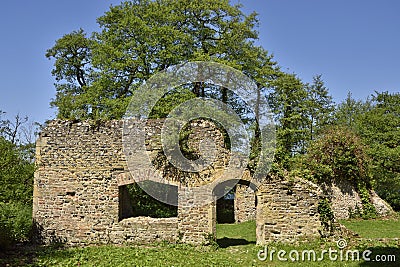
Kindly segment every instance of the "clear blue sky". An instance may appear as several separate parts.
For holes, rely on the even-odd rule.
[[[355,98],[364,99],[375,91],[400,92],[400,0],[332,0],[328,1],[314,0],[234,0],[243,4],[245,12],[255,11],[259,13],[260,25],[260,44],[274,55],[282,69],[295,73],[305,82],[310,82],[315,74],[321,74],[335,101],[340,103],[350,90]],[[96,21],[112,4],[117,5],[121,1],[81,0],[48,0],[26,1],[16,0],[2,2],[0,54],[0,110],[6,111],[8,119],[16,114],[27,115],[34,121],[42,122],[55,117],[55,110],[49,108],[49,101],[55,96],[54,81],[51,72],[53,62],[44,57],[46,50],[54,45],[55,41],[63,35],[77,29],[82,28],[89,33],[98,30]]]

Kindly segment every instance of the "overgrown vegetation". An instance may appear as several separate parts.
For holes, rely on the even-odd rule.
[[[146,193],[144,189],[136,183],[127,185],[128,192],[131,199],[131,203],[133,211],[133,216],[147,216],[156,218],[160,218],[177,217],[177,206],[168,204],[160,201],[154,198],[150,195]],[[173,196],[177,197],[177,192],[172,192],[176,188],[172,187],[169,190],[170,192],[167,192],[166,188],[162,185],[157,185],[155,182],[148,186],[153,190],[157,190],[158,187],[161,192],[169,193]],[[177,202],[177,199],[174,201]],[[146,186],[143,187],[146,188]]]
[[[317,183],[330,183],[335,181],[347,181],[356,187],[358,184],[362,184],[371,187],[371,183],[368,171],[370,160],[366,153],[366,149],[359,138],[354,132],[347,128],[342,126],[333,126],[327,129],[318,139],[313,142],[309,148],[305,158],[306,168],[310,170],[313,177]]]
[[[326,198],[322,198],[324,199],[321,199],[318,205],[318,212],[320,215],[320,220],[322,224],[322,230],[320,230],[320,235],[323,237],[327,237],[333,235],[335,229],[334,228],[334,215],[330,205],[330,201]]]
[[[0,195],[0,248],[5,248],[16,242],[26,241],[30,239],[32,226],[32,203],[34,166],[33,159],[32,144],[23,144],[19,136],[21,128],[26,121],[21,122],[18,115],[14,123],[8,120],[4,120],[0,121],[0,184],[1,188]]]

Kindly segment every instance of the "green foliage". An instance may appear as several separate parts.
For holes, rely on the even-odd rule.
[[[228,0],[209,0],[203,1],[172,0],[148,1],[127,1],[112,7],[102,16],[96,19],[102,31],[94,33],[88,38],[83,30],[75,31],[60,38],[53,47],[47,51],[46,56],[56,61],[52,73],[56,79],[57,94],[51,105],[58,108],[58,117],[66,119],[110,119],[122,117],[133,91],[154,74],[173,65],[189,61],[215,61],[232,66],[254,76],[257,70],[264,70],[256,77],[265,83],[265,79],[275,63],[263,48],[254,46],[254,42],[258,37],[255,28],[257,24],[256,14],[245,15],[237,5],[231,5]],[[196,82],[190,89],[197,96],[204,96],[204,85]],[[221,99],[225,103],[234,101],[226,90],[222,90]],[[160,116],[170,109],[166,100],[156,113]]]
[[[20,202],[24,204],[30,205],[32,200],[33,180],[34,164],[25,159],[26,155],[26,151],[20,148],[0,136],[0,181],[1,185],[0,198],[0,202],[7,202],[11,200]]]
[[[362,212],[360,212],[362,218],[365,219],[376,218],[377,216],[377,212],[374,205],[371,202],[370,195],[368,190],[365,186],[361,185],[358,186],[358,191],[362,204],[362,208],[363,206]]]
[[[284,74],[273,83],[274,89],[269,96],[269,103],[272,110],[275,115],[275,119],[278,123],[277,128],[277,148],[275,153],[277,161],[281,163],[283,168],[289,169],[289,162],[292,155],[303,151],[303,141],[305,138],[306,132],[305,128],[308,123],[308,119],[306,115],[306,101],[307,93],[303,84],[295,75],[288,74]]]
[[[373,179],[375,189],[380,196],[387,201],[396,210],[400,210],[400,133],[400,93],[389,94],[388,92],[376,93],[368,100],[364,102],[352,100],[350,93],[344,104],[339,105],[335,115],[335,122],[339,125],[346,125],[354,130],[362,138],[364,143],[368,144],[367,153],[372,160],[371,172]]]
[[[318,208],[318,213],[320,214],[320,218],[322,226],[322,231],[320,231],[321,236],[326,237],[332,235],[334,231],[334,214],[331,208],[329,199],[325,198],[324,198],[319,201]]]
[[[30,236],[32,221],[32,196],[34,164],[26,160],[24,151],[0,136],[0,181],[1,185],[0,198],[0,247],[5,247],[17,241],[26,241]]]
[[[273,88],[268,96],[270,106],[275,116],[275,120],[277,124],[277,147],[275,152],[276,164],[275,169],[282,169],[291,170],[295,169],[294,163],[295,157],[306,152],[310,142],[330,123],[330,117],[333,111],[333,105],[332,98],[329,94],[320,75],[315,76],[312,84],[303,84],[299,78],[292,74],[288,74],[276,73],[276,79],[270,82],[271,87]]]
[[[25,205],[19,202],[14,201],[9,203],[0,202],[0,248],[6,248],[13,243],[17,241],[25,241],[29,240],[31,236],[32,222],[31,218],[32,216],[32,207],[29,205]]]
[[[343,125],[356,131],[358,125],[362,122],[361,115],[368,110],[367,104],[362,102],[363,101],[358,101],[352,98],[352,94],[349,92],[346,99],[341,103],[337,107],[334,114],[334,123],[337,125]]]
[[[150,196],[136,183],[133,184],[127,185],[127,187],[132,203],[133,211],[135,216],[147,216],[151,217],[160,218],[177,217],[177,206],[169,205],[165,203],[159,201]],[[156,184],[153,182],[151,186],[152,190],[156,190]],[[165,187],[162,187],[161,190],[165,190]]]
[[[68,34],[67,34],[60,38],[53,47],[47,50],[46,55],[47,58],[55,58],[54,69],[52,70],[52,74],[55,78],[57,82],[56,87],[57,93],[56,97],[51,103],[52,106],[58,107],[59,117],[66,118],[73,118],[82,116],[83,114],[87,114],[91,107],[89,103],[85,101],[86,99],[81,96],[91,84],[90,73],[92,69],[90,65],[91,49],[91,40],[86,37],[86,33],[81,29]]]
[[[309,139],[304,141],[310,141],[314,140],[317,135],[321,132],[325,126],[329,125],[332,119],[332,114],[334,110],[334,107],[332,98],[329,94],[328,90],[325,86],[324,82],[322,79],[322,75],[316,75],[313,79],[313,83],[306,86],[307,94],[307,112],[309,119],[309,123],[308,127],[309,133]]]
[[[360,218],[365,219],[372,219],[377,218],[377,212],[375,207],[371,202],[370,194],[366,187],[364,186],[359,185],[357,189],[359,195],[361,200],[362,206],[363,207],[359,207],[357,204],[354,209],[354,210],[350,207],[348,208],[349,216],[350,219],[356,219]]]
[[[203,234],[205,242],[201,245],[206,245],[212,247],[213,249],[217,249],[219,248],[219,244],[218,246],[216,235],[212,233],[206,233],[208,234]]]
[[[368,148],[362,144],[361,140],[355,132],[343,126],[333,126],[327,130],[324,134],[311,145],[305,158],[305,162],[302,162],[311,173],[312,181],[319,183],[331,183],[335,181],[348,181],[355,187],[360,196],[362,203],[362,210],[350,211],[352,217],[359,215],[364,219],[371,218],[375,218],[377,214],[375,208],[371,202],[369,191],[372,186],[372,178],[370,169],[371,161],[367,153]]]
[[[363,113],[360,117],[361,122],[359,124],[358,129],[365,141],[370,145],[368,153],[373,160],[372,174],[376,183],[375,187],[378,194],[390,203],[395,210],[400,210],[400,120],[400,93],[391,94],[384,92],[375,94],[367,105],[370,106],[368,111]]]
[[[329,183],[335,180],[345,180],[350,182],[356,187],[359,183],[364,184],[369,188],[371,185],[371,177],[369,171],[370,159],[366,153],[366,148],[362,143],[359,137],[351,130],[343,126],[333,126],[328,129],[316,140],[312,143],[305,158],[306,165],[311,171],[314,178],[320,183],[324,182]]]
[[[348,207],[349,218],[351,219],[360,218],[362,217],[362,211],[361,209],[357,204],[354,209],[354,210],[350,207]]]
[[[171,112],[174,108],[188,100],[189,100],[195,97],[195,96],[191,91],[186,88],[182,88],[181,90],[174,90],[166,95],[158,101],[158,102],[154,107],[149,116],[149,118],[163,118],[167,117],[167,115],[171,113]]]
[[[17,115],[15,121],[5,120],[0,121],[0,248],[4,248],[16,242],[27,241],[30,237],[32,226],[32,204],[33,182],[34,165],[33,161],[34,155],[34,144],[30,143],[23,143],[23,139],[26,141],[30,138],[28,128],[24,127],[28,119],[22,118]],[[22,128],[26,136],[20,139],[21,133]]]

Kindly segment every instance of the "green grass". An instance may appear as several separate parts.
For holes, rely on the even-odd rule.
[[[394,218],[375,220],[363,220],[361,219],[343,220],[340,222],[352,231],[358,234],[363,238],[400,238],[400,221],[398,217]]]
[[[44,247],[34,248],[0,254],[0,266],[56,266],[184,266],[291,266],[399,266],[399,264],[390,265],[388,262],[383,265],[358,261],[332,261],[326,256],[324,261],[315,262],[311,261],[285,262],[279,261],[275,252],[274,261],[267,259],[263,262],[257,258],[257,253],[265,247],[255,246],[255,222],[247,222],[240,224],[229,224],[217,225],[217,241],[220,246],[217,250],[214,246],[192,246],[184,244],[170,244],[164,243],[148,245],[105,246],[93,246],[82,248],[58,248]],[[348,240],[348,249],[357,249],[361,251],[369,249],[375,253],[390,255],[396,255],[398,264],[400,260],[400,241],[390,241]],[[275,250],[283,250],[288,253],[292,250],[304,251],[314,249],[319,257],[322,250],[337,249],[336,243],[332,241],[320,240],[315,240],[295,245],[273,243],[268,245],[268,251]],[[398,225],[390,224],[397,229]]]
[[[217,242],[220,247],[223,248],[238,245],[256,244],[256,225],[255,221],[250,221],[239,224],[217,224]]]

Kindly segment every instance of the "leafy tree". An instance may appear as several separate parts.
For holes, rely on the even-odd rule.
[[[272,85],[273,89],[269,96],[270,107],[275,115],[275,119],[277,123],[277,143],[276,158],[277,162],[281,164],[283,168],[288,169],[290,168],[290,158],[296,154],[304,152],[304,142],[307,132],[306,128],[309,123],[309,119],[306,114],[307,106],[306,97],[307,99],[307,92],[303,83],[293,74],[281,74]]]
[[[126,1],[119,5],[111,7],[98,21],[102,31],[93,33],[92,37],[87,37],[82,29],[66,35],[57,41],[55,46],[48,50],[46,56],[55,59],[53,74],[56,78],[57,94],[51,105],[58,108],[58,117],[69,119],[110,119],[122,117],[134,90],[155,73],[172,65],[188,61],[209,60],[224,63],[239,69],[252,71],[252,63],[247,56],[259,53],[261,49],[252,43],[258,38],[255,28],[257,23],[256,14],[244,15],[237,5],[233,6],[226,0],[189,1],[185,0],[174,1],[170,0],[151,1],[147,0]],[[197,96],[205,96],[205,84],[195,83],[190,90]],[[226,89],[222,89],[221,98],[225,102],[229,96]]]
[[[0,129],[0,223],[0,248],[4,248],[16,241],[23,241],[28,239],[30,234],[32,222],[31,218],[32,210],[33,176],[34,171],[33,154],[34,143],[22,143],[23,140],[29,140],[28,136],[22,139],[21,137],[27,134],[25,125],[27,118],[22,119],[18,114],[14,121],[6,120],[1,120]]]
[[[368,108],[368,103],[369,102],[365,103],[359,100],[355,100],[352,96],[351,92],[348,92],[346,99],[341,103],[337,107],[334,113],[334,124],[340,125],[344,125],[355,130],[359,127],[357,126],[360,121],[360,117]]]
[[[30,204],[32,197],[32,188],[34,165],[29,161],[25,160],[20,149],[15,145],[1,137],[0,138],[0,179],[1,183],[0,202],[6,202],[10,200],[23,202],[25,204]]]
[[[400,93],[389,94],[388,92],[376,93],[367,105],[369,109],[360,115],[360,120],[358,124],[358,129],[363,138],[369,145],[368,153],[373,160],[373,176],[376,184],[375,186],[377,193],[391,204],[396,210],[400,210],[400,119]]]
[[[54,68],[51,73],[55,78],[57,83],[55,85],[57,93],[55,100],[54,98],[50,104],[58,108],[58,116],[64,118],[70,118],[79,117],[89,113],[90,107],[90,101],[80,96],[86,92],[91,83],[90,75],[92,75],[91,56],[91,40],[86,37],[86,33],[81,29],[68,34],[67,34],[60,38],[53,47],[47,50],[46,57],[55,59]]]
[[[350,93],[345,101],[339,105],[335,113],[335,124],[350,127],[359,134],[365,144],[368,144],[367,153],[372,159],[372,169],[373,181],[375,189],[380,196],[389,202],[396,210],[400,210],[400,176],[399,163],[400,158],[399,143],[400,145],[399,134],[400,124],[399,119],[400,113],[399,109],[400,99],[399,93],[391,94],[387,92],[377,92],[365,101],[357,101],[352,98]]]
[[[325,86],[324,82],[322,79],[322,75],[317,75],[313,77],[313,83],[310,85],[309,83],[306,87],[308,94],[308,100],[307,107],[308,105],[307,113],[309,117],[309,127],[308,125],[310,135],[309,139],[312,140],[315,138],[324,126],[329,125],[332,119],[332,114],[334,110],[334,106],[332,98],[329,94],[328,90]]]
[[[21,149],[11,142],[0,136],[0,185],[1,189],[0,194],[0,247],[6,247],[14,242],[28,239],[30,234],[31,227],[32,197],[34,165],[33,163],[25,159]]]

